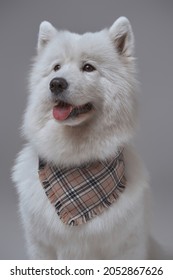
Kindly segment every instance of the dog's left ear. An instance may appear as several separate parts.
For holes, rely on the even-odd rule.
[[[134,37],[130,22],[129,21],[126,17],[119,17],[110,28],[109,31],[110,36],[119,54],[125,56],[133,56],[134,48]]]
[[[43,21],[40,25],[38,37],[38,41],[37,48],[38,53],[40,53],[48,43],[57,33],[57,31],[51,23],[47,21]]]

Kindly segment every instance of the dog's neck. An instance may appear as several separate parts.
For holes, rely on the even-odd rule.
[[[56,165],[64,166],[65,167],[78,166],[87,162],[91,162],[108,159],[115,155],[120,147],[125,147],[125,142],[123,138],[122,139],[115,134],[114,131],[109,130],[99,131],[92,131],[92,127],[81,127],[83,128],[75,127],[60,127],[59,132],[57,135],[56,139],[49,139],[49,143],[50,147],[48,150],[44,150],[44,147],[39,147],[41,150],[39,156],[44,157],[48,161],[52,161]],[[53,146],[56,142],[57,148]]]

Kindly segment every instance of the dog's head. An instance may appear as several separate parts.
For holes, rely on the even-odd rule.
[[[39,149],[43,148],[45,154],[58,145],[68,137],[68,141],[75,142],[78,147],[81,140],[81,145],[86,146],[86,141],[93,143],[94,139],[100,138],[106,143],[106,137],[114,139],[115,144],[128,140],[132,133],[135,121],[136,103],[135,94],[137,86],[135,78],[135,71],[133,53],[134,43],[134,39],[131,27],[128,19],[122,17],[114,22],[110,29],[106,29],[96,33],[86,33],[82,35],[71,33],[67,31],[57,31],[50,23],[45,21],[41,23],[38,38],[38,53],[35,59],[31,73],[30,80],[30,95],[24,121],[24,132],[28,139],[34,143]]]

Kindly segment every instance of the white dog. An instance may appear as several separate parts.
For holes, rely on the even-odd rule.
[[[40,26],[38,42],[38,52],[31,71],[29,87],[30,94],[23,124],[23,133],[28,142],[19,155],[14,168],[13,177],[19,196],[19,206],[25,233],[28,253],[30,258],[36,259],[148,259],[148,226],[146,208],[148,208],[148,191],[147,174],[139,158],[130,144],[136,123],[137,108],[136,95],[138,88],[135,76],[134,47],[134,38],[130,23],[127,18],[121,17],[109,28],[96,33],[76,34],[65,31],[57,31],[49,22],[43,21]]]

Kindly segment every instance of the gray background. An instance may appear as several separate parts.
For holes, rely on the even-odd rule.
[[[135,141],[138,149],[150,173],[152,190],[153,206],[152,229],[154,236],[166,247],[173,248],[173,147],[173,94],[172,90],[173,74],[173,0],[153,0],[149,1],[131,0],[61,0],[42,0],[19,1],[1,0],[0,7],[0,86],[1,90],[0,97],[0,158],[1,162],[0,169],[0,259],[22,259],[26,258],[23,235],[17,211],[17,197],[10,178],[10,170],[17,152],[21,149],[23,141],[20,137],[20,128],[27,95],[27,77],[31,58],[35,53],[36,44],[39,25],[42,20],[50,20],[58,29],[68,29],[72,31],[82,33],[88,31],[96,31],[109,26],[121,15],[126,16],[130,19],[136,39],[136,56],[138,57],[139,79],[141,83],[140,110],[140,127]]]

